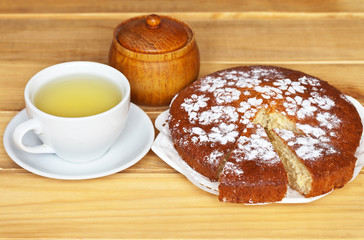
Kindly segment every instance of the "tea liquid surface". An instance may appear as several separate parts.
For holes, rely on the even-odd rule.
[[[119,89],[116,84],[107,79],[101,77],[84,75],[75,75],[53,80],[39,88],[34,97],[33,102],[36,107],[42,111],[52,115],[63,117],[82,117],[95,115],[106,111],[114,107],[121,101],[122,97],[121,91]]]

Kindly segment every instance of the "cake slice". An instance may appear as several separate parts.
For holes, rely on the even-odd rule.
[[[306,197],[310,197],[320,195],[329,192],[334,189],[344,186],[352,177],[353,170],[355,165],[356,159],[350,151],[344,151],[337,145],[335,141],[329,141],[327,136],[330,132],[323,127],[319,128],[306,124],[295,123],[284,115],[271,109],[262,109],[255,117],[253,121],[263,125],[271,142],[286,170],[290,186]]]
[[[235,147],[231,153],[224,166],[220,175],[219,194],[219,201],[238,203],[261,203],[274,202],[282,200],[286,194],[288,181],[286,172],[278,156],[269,140],[264,128],[259,124],[255,124],[249,123],[239,138]]]
[[[285,167],[288,177],[290,186],[302,194],[306,197],[311,197],[321,195],[331,191],[336,188],[342,188],[352,177],[356,159],[350,152],[345,152],[333,146],[329,143],[323,142],[316,138],[308,135],[300,134],[284,129],[273,129],[270,134],[272,143],[279,155],[282,162]]]

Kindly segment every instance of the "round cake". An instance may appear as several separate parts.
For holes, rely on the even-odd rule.
[[[349,100],[338,90],[324,81],[301,72],[273,66],[243,66],[216,72],[199,79],[184,89],[174,98],[169,111],[169,126],[173,143],[179,155],[191,168],[213,181],[219,181],[219,197],[221,201],[241,203],[258,203],[279,201],[285,197],[288,185],[306,197],[314,197],[344,186],[352,177],[356,161],[355,152],[359,145],[363,127],[358,113]]]

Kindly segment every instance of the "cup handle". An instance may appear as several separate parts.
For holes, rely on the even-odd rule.
[[[27,146],[23,144],[23,138],[26,133],[31,130],[33,130],[37,134],[41,133],[41,129],[39,120],[33,119],[29,119],[16,127],[13,133],[13,139],[15,143],[18,147],[24,151],[31,153],[54,153],[55,151],[47,145],[43,144],[35,146]]]

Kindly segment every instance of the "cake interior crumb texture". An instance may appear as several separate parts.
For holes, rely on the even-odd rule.
[[[312,177],[310,173],[303,163],[296,155],[272,129],[285,129],[297,133],[302,134],[300,130],[295,127],[295,124],[282,114],[276,112],[272,113],[268,113],[267,109],[262,109],[256,116],[253,121],[263,126],[275,150],[278,154],[281,161],[287,173],[288,178],[290,186],[295,189],[304,194],[307,194],[311,189]]]

